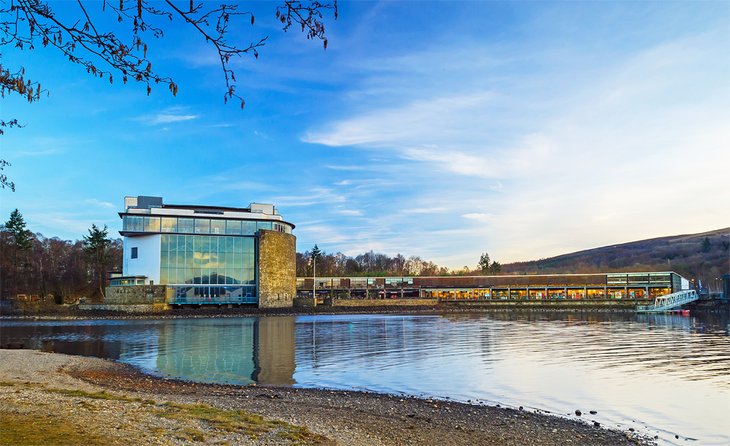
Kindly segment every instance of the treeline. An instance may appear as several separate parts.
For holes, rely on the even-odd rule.
[[[20,212],[16,209],[11,214],[9,220],[0,227],[0,298],[5,299],[14,298],[18,295],[50,297],[58,303],[74,301],[81,297],[97,298],[101,296],[109,271],[122,271],[122,239],[109,239],[106,227],[100,229],[94,225],[82,239],[74,241],[62,240],[56,237],[48,238],[39,233],[33,233],[26,228],[26,224]]]
[[[312,276],[316,266],[316,276],[322,277],[327,276],[335,277],[348,276],[352,277],[363,276],[423,276],[485,274],[498,274],[501,268],[498,262],[491,262],[487,253],[483,253],[478,266],[475,270],[467,267],[455,270],[440,266],[430,261],[424,260],[417,256],[411,256],[407,258],[400,253],[393,256],[372,251],[352,257],[339,252],[335,253],[328,253],[321,251],[316,244],[312,250],[296,254],[296,270],[298,278]],[[312,258],[316,260],[313,265]]]

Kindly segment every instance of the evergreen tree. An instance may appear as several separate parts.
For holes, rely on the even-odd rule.
[[[6,246],[9,263],[9,268],[3,268],[3,273],[0,279],[3,296],[12,295],[26,292],[28,280],[24,271],[27,264],[27,260],[32,247],[33,235],[27,228],[23,216],[16,208],[10,215],[9,219],[4,225],[2,230],[5,234],[7,242]]]
[[[17,208],[11,214],[9,220],[5,223],[4,230],[10,234],[13,243],[18,250],[27,251],[32,247],[32,233],[26,228],[26,224],[22,215]]]
[[[96,289],[97,285],[99,292],[103,299],[103,287],[105,283],[105,278],[110,259],[109,252],[109,248],[111,241],[108,237],[108,232],[106,224],[103,229],[98,228],[94,223],[89,231],[89,235],[84,236],[83,246],[89,262],[93,271],[93,281]]]
[[[490,259],[489,255],[486,252],[482,254],[478,263],[478,268],[482,273],[483,274],[488,274],[490,271]]]
[[[711,243],[708,237],[705,237],[702,243],[702,252],[705,253],[709,252],[711,249]]]
[[[318,248],[319,247],[315,244],[310,254],[311,258],[312,268],[312,274],[315,275],[316,273],[316,264],[321,260],[322,256],[322,251]]]

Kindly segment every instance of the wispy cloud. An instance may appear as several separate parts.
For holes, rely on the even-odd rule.
[[[341,209],[341,210],[334,211],[339,215],[348,216],[360,216],[364,214],[361,210],[349,209]]]
[[[85,203],[91,206],[97,207],[105,209],[115,209],[116,207],[114,204],[109,202],[96,199],[88,199],[83,201],[85,202]]]
[[[145,115],[136,117],[135,120],[150,125],[158,125],[175,123],[189,121],[197,119],[201,116],[200,115],[187,113],[185,107],[171,107],[162,111],[149,115]]]

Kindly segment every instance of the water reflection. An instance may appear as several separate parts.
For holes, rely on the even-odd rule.
[[[295,384],[293,377],[295,367],[294,354],[295,325],[293,317],[271,317],[266,318],[206,319],[182,319],[162,321],[123,321],[3,322],[0,332],[0,346],[8,345],[45,351],[108,358],[131,364],[151,374],[203,382],[226,383],[245,385],[256,382],[264,384],[285,385]]]
[[[441,316],[337,315],[144,321],[4,322],[0,326],[0,345],[21,342],[30,348],[112,358],[135,365],[150,373],[205,382],[254,383],[368,390],[486,402],[538,408],[567,416],[577,410],[598,410],[598,415],[584,416],[610,427],[633,428],[659,438],[663,444],[685,444],[687,438],[697,438],[701,444],[730,445],[726,416],[730,392],[730,341],[727,316],[684,317],[675,315],[638,315],[629,313],[533,312],[507,312],[490,314],[452,314]]]

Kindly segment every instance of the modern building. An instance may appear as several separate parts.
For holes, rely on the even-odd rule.
[[[624,272],[620,273],[530,275],[407,277],[337,277],[297,278],[297,293],[301,296],[311,296],[314,289],[319,297],[325,296],[357,298],[429,298],[444,301],[473,300],[617,300],[647,300],[690,288],[688,280],[673,272]]]
[[[284,220],[273,205],[254,203],[245,208],[166,204],[161,197],[140,196],[125,198],[124,211],[119,213],[122,219],[123,253],[123,276],[112,278],[110,286],[166,285],[166,303],[171,305],[238,304],[256,304],[261,307],[280,307],[292,305],[295,292],[295,273],[296,239],[292,234],[295,225]]]

